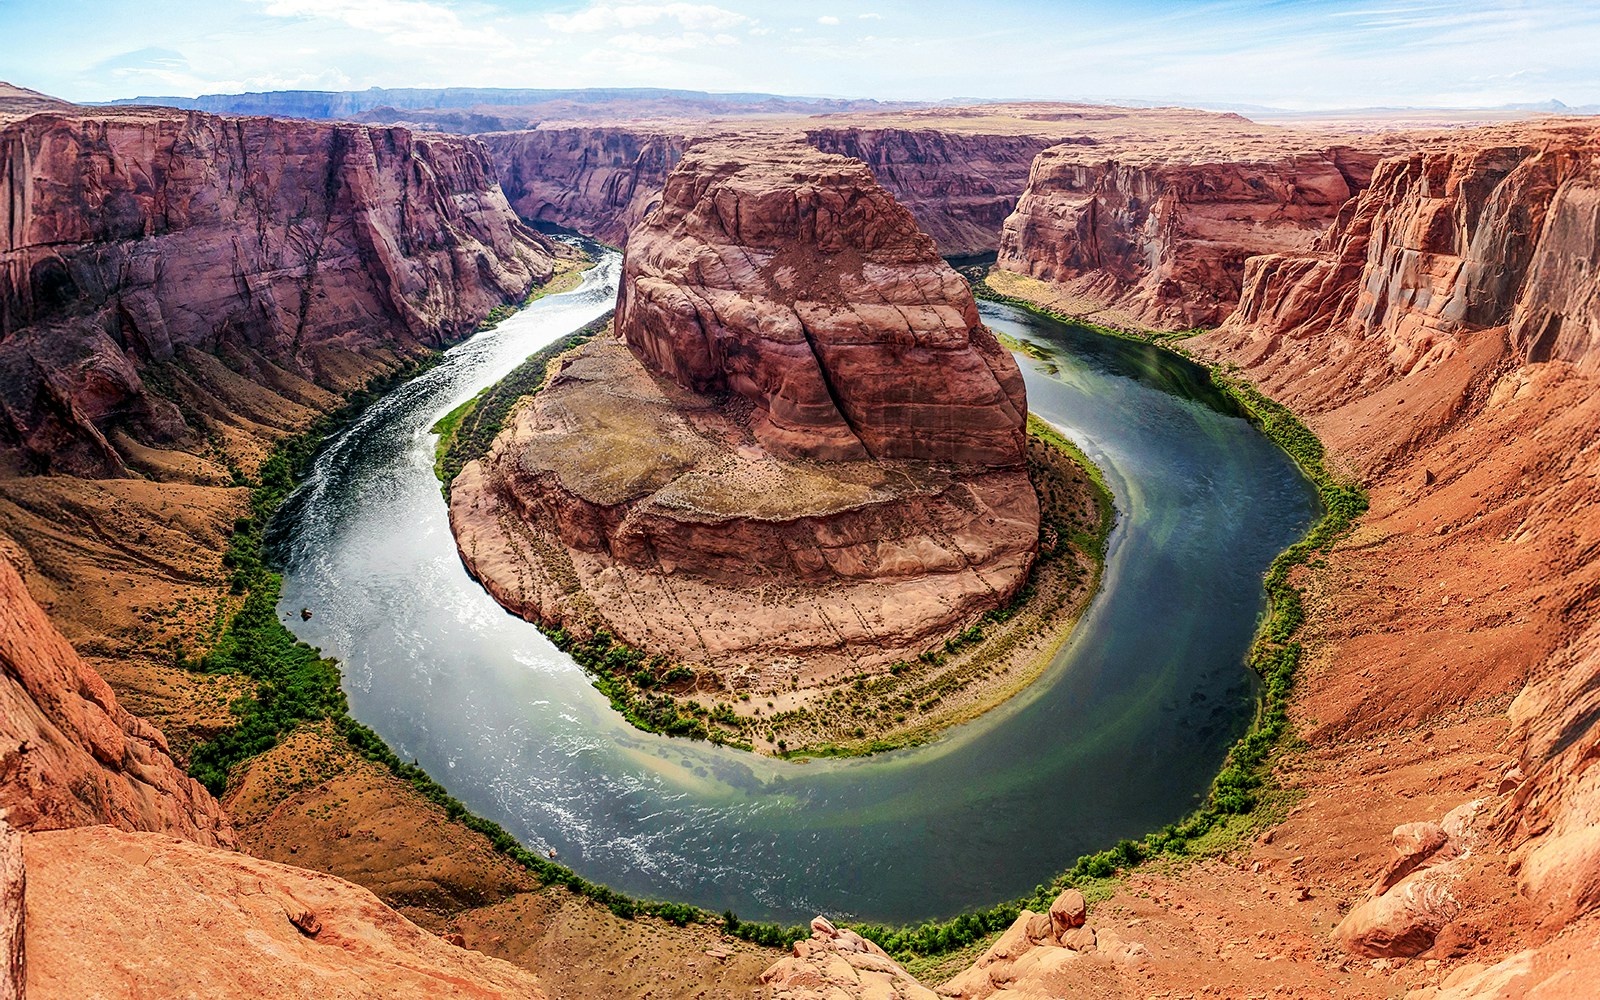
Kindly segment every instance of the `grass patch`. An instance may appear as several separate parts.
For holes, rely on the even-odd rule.
[[[613,313],[609,312],[569,335],[536,352],[499,382],[487,388],[440,419],[431,429],[440,436],[435,449],[435,470],[443,491],[448,499],[450,485],[466,464],[485,455],[514,406],[523,396],[533,393],[544,384],[550,362],[560,355],[587,342],[605,330],[611,321]]]

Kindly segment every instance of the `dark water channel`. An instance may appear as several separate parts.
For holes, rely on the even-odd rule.
[[[328,449],[277,525],[277,552],[285,567],[283,609],[316,611],[294,631],[342,661],[352,711],[473,809],[592,879],[633,894],[692,902],[752,919],[803,919],[818,912],[896,922],[950,914],[1026,893],[1083,854],[1176,820],[1192,807],[1251,714],[1255,680],[1242,661],[1263,601],[1260,579],[1272,556],[1301,535],[1314,515],[1315,494],[1284,455],[1217,398],[1201,370],[1144,345],[1113,340],[1002,306],[983,305],[990,326],[1038,345],[1049,361],[1022,359],[1032,409],[1064,430],[1106,471],[1119,511],[1102,590],[1045,676],[1005,706],[922,747],[861,760],[782,763],[704,744],[647,735],[628,727],[574,665],[531,626],[506,614],[468,577],[456,556],[432,465],[432,422],[542,346],[607,310],[614,298],[619,259],[608,253],[575,292],[543,299],[498,327],[451,350],[443,364],[386,396]]]

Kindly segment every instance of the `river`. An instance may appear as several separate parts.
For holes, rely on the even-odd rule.
[[[1049,360],[1022,358],[1031,409],[1071,436],[1104,469],[1119,509],[1101,589],[1066,646],[1036,683],[1004,705],[924,746],[861,759],[792,763],[633,730],[534,627],[507,614],[466,574],[455,552],[432,462],[434,421],[545,345],[611,308],[621,259],[607,250],[576,291],[548,297],[447,352],[440,365],[385,396],[328,447],[274,525],[272,549],[284,572],[282,611],[299,637],[340,659],[352,714],[381,734],[404,760],[415,760],[469,807],[592,880],[631,894],[690,902],[750,919],[804,920],[816,913],[894,923],[946,916],[1028,893],[1082,855],[1179,819],[1196,804],[1252,713],[1257,682],[1242,660],[1263,604],[1261,577],[1273,556],[1303,534],[1316,513],[1315,493],[1286,456],[1227,406],[1197,367],[1147,345],[1108,338],[1001,305],[981,304],[989,326],[1039,346]]]

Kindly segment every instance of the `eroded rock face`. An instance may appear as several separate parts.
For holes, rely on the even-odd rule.
[[[1233,140],[1243,145],[1234,156],[1218,156],[1215,149],[1120,150],[1074,144],[1055,145],[1039,154],[1015,212],[1005,221],[999,256],[1000,268],[1061,285],[1091,308],[1108,308],[1127,321],[1158,329],[1179,329],[1215,325],[1229,315],[1238,299],[1247,257],[1308,249],[1332,221],[1341,206],[1367,184],[1377,156],[1344,146],[1295,153],[1283,150],[1306,144],[1306,138],[1282,135],[1265,139],[1249,136]]]
[[[537,1000],[545,994],[534,976],[523,969],[448,942],[417,927],[366,890],[337,878],[149,833],[128,833],[101,826],[26,835],[24,845],[28,874],[28,997],[142,996],[415,998],[429,1000],[447,996],[493,1000]]]
[[[451,519],[464,561],[502,604],[525,617],[581,631],[603,627],[639,648],[730,671],[794,670],[802,684],[847,664],[877,668],[915,655],[943,632],[1007,600],[1023,583],[1038,545],[1039,507],[1024,465],[1025,400],[1017,365],[980,323],[969,290],[862,163],[793,146],[736,149],[707,145],[691,149],[669,183],[662,207],[630,237],[616,323],[621,339],[601,338],[556,365],[543,390],[521,404],[487,457],[466,467],[451,489]]]
[[[107,823],[124,829],[162,832],[208,845],[233,846],[233,835],[228,819],[212,795],[175,765],[160,731],[122,709],[104,680],[82,661],[33,600],[10,563],[0,558],[0,666],[0,808],[10,824],[24,830],[44,830]]]
[[[1033,159],[1053,141],[1042,135],[968,134],[940,128],[895,127],[816,128],[806,132],[806,143],[822,151],[857,158],[868,164],[878,181],[912,212],[923,231],[930,235],[944,255],[977,254],[996,250],[1004,222],[1014,210],[1026,185]]]
[[[191,432],[168,390],[145,384],[151,370],[195,351],[224,356],[256,381],[271,381],[273,364],[327,386],[343,388],[353,352],[395,357],[466,334],[494,306],[516,300],[553,272],[552,248],[515,218],[496,185],[488,160],[475,141],[361,126],[214,117],[200,113],[83,111],[34,115],[0,130],[0,423],[0,446],[17,452],[30,469],[116,476],[124,467],[108,435],[116,428],[148,443],[167,444]]]
[[[501,186],[513,209],[523,218],[565,226],[617,246],[624,242],[630,230],[658,205],[665,179],[681,157],[688,137],[683,132],[599,126],[517,131],[480,136],[493,159]]]
[[[1591,372],[1599,365],[1600,317],[1593,274],[1600,248],[1593,207],[1600,202],[1600,155],[1592,128],[1551,128],[1544,130],[1488,130],[1440,147],[1382,161],[1366,191],[1342,210],[1337,224],[1307,253],[1266,255],[1250,261],[1239,306],[1223,330],[1280,338],[1291,351],[1330,330],[1342,341],[1374,341],[1398,377],[1418,372],[1455,353],[1462,336],[1504,326],[1520,361],[1564,360]]]
[[[1341,211],[1339,222],[1313,252],[1252,259],[1240,308],[1217,333],[1192,342],[1201,353],[1237,364],[1266,391],[1307,415],[1339,460],[1367,480],[1374,501],[1361,530],[1375,542],[1371,559],[1342,548],[1337,557],[1360,586],[1341,597],[1328,633],[1331,666],[1307,694],[1307,711],[1328,733],[1373,732],[1439,720],[1449,707],[1516,695],[1503,748],[1514,756],[1474,824],[1454,813],[1441,823],[1447,845],[1430,854],[1440,832],[1429,827],[1407,831],[1412,854],[1378,881],[1379,896],[1352,910],[1342,938],[1371,954],[1412,954],[1453,922],[1502,933],[1525,906],[1545,928],[1571,924],[1600,905],[1599,782],[1591,765],[1597,745],[1595,605],[1600,569],[1590,554],[1600,541],[1594,429],[1600,421],[1593,318],[1595,230],[1584,209],[1595,186],[1599,132],[1591,122],[1548,122],[1459,133],[1423,152],[1380,162],[1370,188]],[[1480,829],[1487,842],[1475,864],[1441,861],[1464,830]],[[1552,946],[1517,961],[1542,976],[1569,959]],[[1508,994],[1486,979],[1483,995]]]
[[[982,325],[963,279],[941,261],[932,242],[859,161],[814,153],[801,146],[704,145],[694,148],[667,182],[661,207],[630,235],[615,328],[648,366],[698,394],[735,394],[755,405],[754,435],[775,456],[815,460],[914,459],[993,467],[1021,465],[1026,405],[1021,375],[1011,357]]]

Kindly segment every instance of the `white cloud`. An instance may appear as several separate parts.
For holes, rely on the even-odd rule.
[[[450,5],[428,0],[255,0],[268,15],[286,18],[332,20],[362,31],[378,35],[397,44],[425,46],[486,44],[494,40],[489,32],[467,25]]]
[[[824,25],[836,26],[840,24],[840,18],[830,15],[825,15],[817,18],[817,23]]]
[[[650,34],[634,32],[610,37],[609,42],[613,47],[634,52],[655,54],[698,50],[711,46],[726,46],[739,45],[739,39],[723,32],[712,36],[701,32],[690,32],[676,35]]]
[[[859,20],[883,20],[883,15],[876,12],[868,12],[857,15]]]
[[[584,10],[568,15],[550,14],[545,19],[547,25],[557,31],[576,34],[619,30],[631,30],[659,25],[664,22],[674,22],[682,29],[692,31],[724,31],[750,22],[750,17],[715,5],[678,2],[662,4],[596,2]]]

